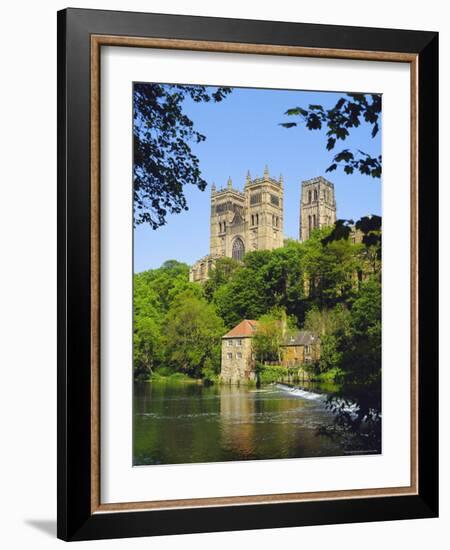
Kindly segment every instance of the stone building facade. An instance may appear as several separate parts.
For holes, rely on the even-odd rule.
[[[252,339],[257,327],[257,321],[245,319],[222,337],[221,372],[220,377],[222,382],[236,384],[242,382],[255,380],[255,363],[252,348]]]
[[[252,341],[257,329],[258,321],[245,319],[222,337],[221,368],[220,378],[223,383],[238,384],[256,380],[255,359],[252,347]],[[286,335],[281,345],[282,365],[289,367],[300,366],[320,360],[320,339],[310,331],[298,331],[292,334]]]
[[[200,282],[207,279],[216,259],[223,257],[229,257],[240,261],[247,252],[257,250],[270,250],[282,247],[284,243],[283,224],[284,224],[283,185],[282,175],[277,180],[271,177],[266,166],[263,177],[252,178],[248,172],[243,191],[234,187],[230,178],[225,188],[217,190],[213,184],[211,196],[210,237],[210,253],[192,266],[190,273],[190,280]]]
[[[311,232],[315,229],[333,225],[336,220],[336,203],[333,183],[320,176],[315,178],[303,181],[301,189],[299,235],[301,242],[309,239]]]
[[[320,340],[316,335],[309,331],[300,331],[289,335],[284,340],[282,346],[282,363],[286,366],[297,366],[315,362],[320,359]]]

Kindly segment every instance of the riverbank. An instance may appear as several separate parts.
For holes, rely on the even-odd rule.
[[[273,365],[257,364],[255,369],[256,377],[255,379],[239,381],[239,385],[253,387],[267,384],[280,383],[297,384],[312,383],[334,384],[343,382],[341,369],[332,369],[323,373],[314,373],[306,366],[302,366],[288,367],[280,365]],[[222,382],[220,376],[217,374],[207,377],[196,378],[181,372],[168,372],[164,370],[161,372],[155,371],[151,375],[138,377],[135,381],[176,381],[185,383],[202,384],[208,385],[215,384],[222,384],[229,385],[229,383]]]
[[[205,384],[205,379],[199,378],[194,378],[186,374],[178,372],[173,373],[169,374],[159,374],[158,372],[154,372],[149,376],[144,378],[136,379],[135,378],[135,382],[170,382],[188,384]]]

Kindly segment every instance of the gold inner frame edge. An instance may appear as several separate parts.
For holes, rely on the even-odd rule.
[[[91,123],[90,132],[91,238],[90,242],[91,256],[91,423],[91,514],[98,513],[140,510],[156,510],[180,508],[193,508],[311,501],[368,498],[413,495],[418,494],[418,278],[418,72],[418,55],[409,53],[322,48],[277,45],[136,37],[108,35],[91,35],[90,98],[90,113]],[[385,488],[255,495],[112,503],[101,503],[100,480],[100,310],[100,204],[101,179],[100,170],[100,92],[101,86],[100,51],[102,46],[132,47],[251,54],[399,62],[410,64],[410,89],[411,111],[410,119],[411,181],[410,195],[411,251],[411,409],[411,447],[410,464],[411,486]]]

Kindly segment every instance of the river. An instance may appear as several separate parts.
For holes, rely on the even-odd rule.
[[[333,437],[323,432],[334,425],[335,414],[327,406],[327,396],[318,385],[296,390],[283,385],[270,385],[260,389],[222,385],[205,386],[200,384],[164,381],[134,382],[133,435],[133,465],[170,464],[223,461],[336,456],[350,454],[348,437]],[[357,444],[350,447],[357,454],[381,452],[366,438]]]

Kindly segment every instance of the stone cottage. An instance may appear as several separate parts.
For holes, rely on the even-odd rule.
[[[234,384],[255,379],[255,367],[254,356],[252,350],[252,339],[256,330],[257,325],[257,321],[245,319],[227,333],[222,338],[221,375],[221,380],[224,382]]]
[[[283,365],[288,366],[296,366],[314,362],[320,359],[320,340],[316,335],[309,331],[299,331],[285,337],[282,346]]]
[[[252,341],[258,325],[258,321],[245,319],[222,337],[221,372],[221,380],[226,383],[237,384],[256,379],[255,366],[255,359],[252,347]],[[310,331],[298,331],[292,334],[286,335],[281,345],[282,365],[287,366],[298,366],[316,361],[320,358],[320,339]]]

